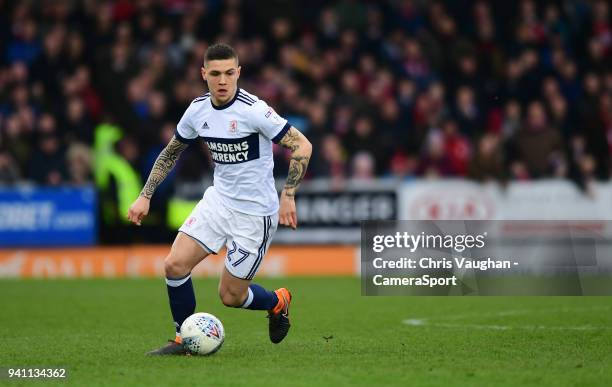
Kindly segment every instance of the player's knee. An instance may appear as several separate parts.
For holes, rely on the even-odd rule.
[[[168,255],[164,261],[164,266],[165,274],[167,278],[178,278],[184,276],[189,273],[190,269],[183,263],[178,259],[172,255]]]
[[[237,292],[232,289],[222,289],[219,293],[220,298],[222,302],[225,306],[232,307],[240,307],[244,301],[244,295]]]

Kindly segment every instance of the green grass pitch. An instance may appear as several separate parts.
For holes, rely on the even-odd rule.
[[[223,307],[217,296],[217,279],[195,280],[198,310],[213,313],[223,321],[227,339],[221,351],[210,357],[145,357],[144,353],[173,337],[164,280],[0,280],[0,367],[59,366],[68,367],[69,377],[65,381],[0,380],[3,385],[31,385],[196,386],[266,386],[277,385],[308,386],[369,385],[470,386],[612,386],[612,297],[361,297],[359,280],[354,278],[287,278],[257,281],[267,287],[288,286],[294,294],[291,316],[293,325],[288,337],[279,345],[269,343],[265,313]]]

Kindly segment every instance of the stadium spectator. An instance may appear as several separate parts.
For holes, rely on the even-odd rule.
[[[77,142],[73,142],[68,149],[66,153],[68,169],[68,180],[69,184],[78,186],[92,183],[92,154],[91,150],[87,145]]]
[[[335,134],[328,134],[322,139],[320,148],[313,152],[312,164],[310,168],[313,169],[316,176],[327,177],[334,179],[341,180],[345,179],[347,174],[347,155],[341,144],[340,139]]]
[[[505,167],[504,153],[500,143],[500,138],[497,134],[487,133],[478,140],[474,154],[470,161],[468,176],[473,179],[482,182],[492,182],[496,181],[505,183],[507,178]]]
[[[459,132],[457,123],[452,120],[445,120],[442,125],[442,129],[444,141],[444,151],[447,156],[449,161],[451,174],[454,176],[466,176],[468,171],[468,166],[471,154],[471,147],[469,139]]]
[[[425,146],[421,155],[418,170],[419,175],[429,178],[436,178],[448,176],[453,176],[453,171],[450,156],[445,151],[445,141],[443,133],[439,130],[436,129],[431,131],[426,141]]]
[[[351,169],[352,171],[351,178],[356,180],[362,182],[372,181],[376,177],[375,170],[376,161],[372,154],[366,151],[360,151],[356,153],[351,162]]]
[[[416,171],[418,166],[418,161],[416,157],[412,155],[406,153],[402,151],[395,151],[391,157],[390,164],[390,174],[386,176],[399,181],[405,180],[409,180],[413,179],[416,175]]]
[[[558,130],[548,125],[545,109],[540,101],[535,101],[529,104],[525,125],[515,134],[512,140],[513,154],[511,172],[517,179],[529,179],[547,177],[562,177],[566,175],[566,165],[563,140]]]
[[[11,154],[6,150],[0,148],[0,185],[11,185],[16,183],[20,178],[19,174],[19,170],[17,164]]]
[[[40,185],[46,185],[57,186],[65,182],[66,176],[66,167],[64,154],[57,134],[53,132],[46,132],[42,131],[37,137],[37,146],[32,157],[29,161],[28,168],[28,176],[36,183]]]

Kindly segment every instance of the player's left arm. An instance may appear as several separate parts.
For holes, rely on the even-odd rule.
[[[294,127],[290,127],[289,129],[279,142],[280,145],[290,150],[291,154],[288,176],[284,187],[281,193],[280,201],[279,220],[280,224],[288,226],[294,229],[297,227],[297,219],[295,201],[294,199],[297,188],[305,176],[312,152],[312,145],[304,135],[299,130]]]

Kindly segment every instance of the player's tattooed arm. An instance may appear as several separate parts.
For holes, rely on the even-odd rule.
[[[279,142],[280,145],[291,150],[291,156],[288,177],[283,190],[284,195],[290,197],[295,196],[295,192],[305,175],[312,152],[312,145],[304,135],[300,131],[293,127],[291,127]]]
[[[296,229],[298,224],[297,219],[296,205],[294,198],[296,190],[303,179],[305,175],[312,152],[312,145],[301,132],[294,127],[290,127],[279,143],[282,146],[291,150],[291,156],[288,177],[280,197],[279,220],[280,224]]]
[[[173,137],[165,148],[161,151],[154,164],[142,191],[141,191],[140,196],[150,199],[157,188],[163,181],[174,167],[180,155],[189,145],[179,141],[174,135]]]

